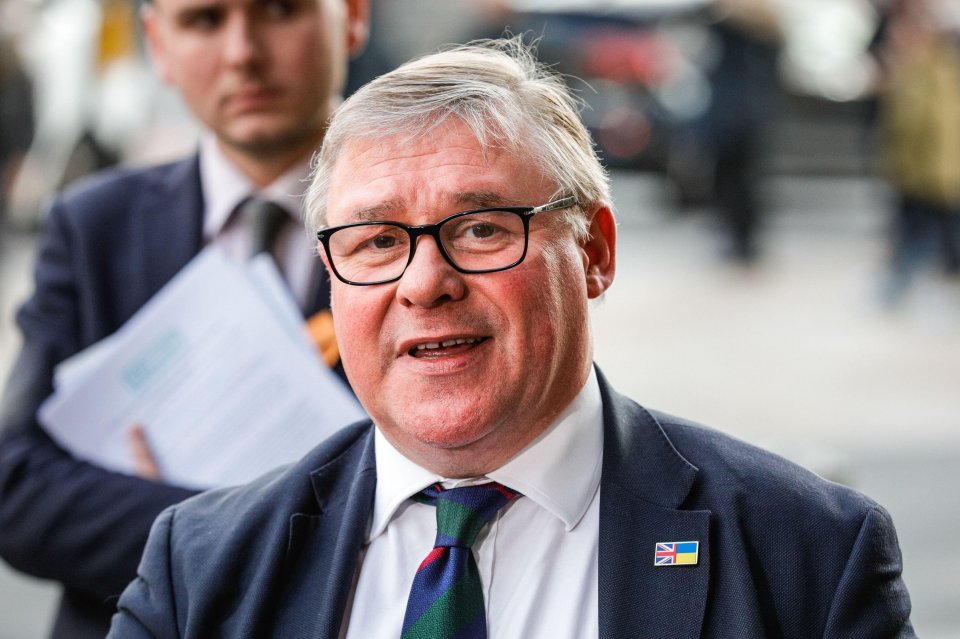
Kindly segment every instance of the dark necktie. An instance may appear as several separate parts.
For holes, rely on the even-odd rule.
[[[263,253],[268,253],[279,266],[280,260],[276,252],[276,242],[289,214],[283,207],[268,200],[250,198],[240,205],[240,214],[250,230],[251,242],[250,258]]]
[[[471,548],[479,533],[504,505],[522,495],[495,482],[445,490],[438,484],[426,489],[413,498],[417,501],[436,505],[437,533],[434,548],[419,567],[411,587],[400,639],[483,639],[487,638],[483,591],[476,562]]]

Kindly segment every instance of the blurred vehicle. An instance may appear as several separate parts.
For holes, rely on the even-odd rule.
[[[605,163],[610,167],[663,172],[676,178],[678,182],[685,181],[674,169],[678,141],[687,140],[695,122],[703,116],[709,104],[709,86],[703,65],[699,61],[700,49],[708,45],[707,31],[698,11],[704,2],[622,2],[602,4],[559,0],[555,2],[519,0],[510,4],[515,12],[510,27],[517,32],[529,32],[538,38],[541,58],[555,63],[560,72],[569,76],[571,85],[589,106],[583,113],[584,120],[594,137]]]
[[[700,203],[707,197],[712,172],[704,121],[714,98],[709,80],[722,46],[710,26],[718,17],[709,10],[710,0],[501,0],[511,11],[510,29],[515,33],[528,32],[539,40],[541,58],[555,62],[559,71],[572,76],[571,81],[589,107],[583,114],[608,167],[661,172],[671,181],[680,203]],[[856,103],[869,95],[872,81],[871,66],[866,51],[878,18],[869,0],[775,0],[784,40],[777,62],[780,87],[786,93],[780,120],[792,119],[778,151],[784,156],[771,159],[773,168],[802,171],[813,170],[826,156],[825,168],[841,164],[819,151],[820,136],[805,135],[822,119],[829,120],[837,116],[837,104]],[[850,142],[847,153],[860,153],[861,133],[832,138]],[[861,109],[849,109],[854,127],[860,127]],[[862,167],[862,162],[849,160],[851,166]],[[799,149],[810,159],[796,157]]]

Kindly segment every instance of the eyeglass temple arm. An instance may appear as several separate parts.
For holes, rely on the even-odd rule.
[[[542,205],[534,208],[530,211],[530,215],[534,215],[542,212],[546,212],[565,209],[574,206],[577,202],[576,197],[571,196]]]

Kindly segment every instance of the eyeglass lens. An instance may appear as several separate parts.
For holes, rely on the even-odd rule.
[[[494,210],[455,216],[444,221],[439,228],[439,236],[443,250],[456,267],[468,271],[490,271],[505,268],[517,262],[523,256],[525,241],[525,227],[522,217],[515,212]],[[376,282],[398,278],[403,273],[411,254],[410,235],[405,228],[391,224],[372,224],[342,228],[329,237],[330,256],[337,271],[345,279],[360,283]]]

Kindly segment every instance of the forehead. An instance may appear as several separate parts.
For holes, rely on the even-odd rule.
[[[525,206],[538,204],[554,190],[531,157],[499,147],[482,148],[473,133],[462,123],[456,121],[440,125],[426,135],[414,137],[359,138],[348,142],[341,151],[332,169],[327,201],[327,217],[332,225],[373,216],[388,216],[396,218],[414,211],[428,212],[433,217],[463,209],[499,205]]]

